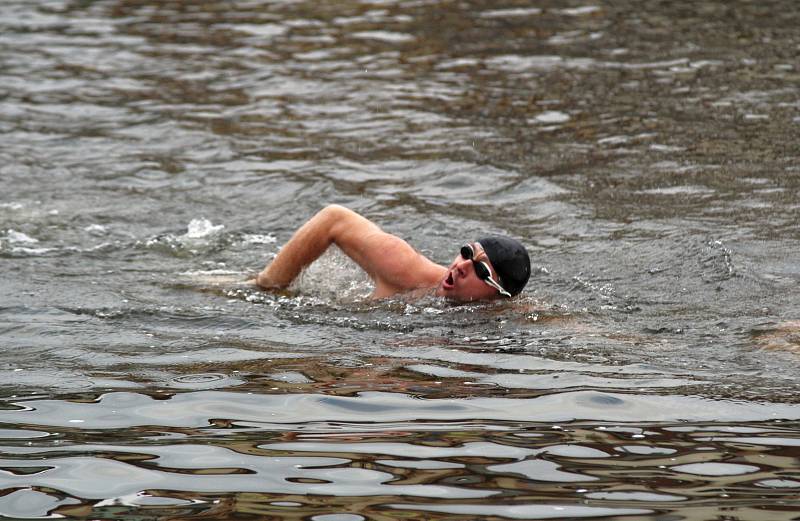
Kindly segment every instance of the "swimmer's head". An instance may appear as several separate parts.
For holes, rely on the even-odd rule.
[[[499,279],[498,281],[502,287],[511,297],[520,293],[528,282],[531,271],[529,255],[524,246],[518,241],[509,237],[491,236],[482,238],[477,241],[483,249]]]
[[[464,245],[449,267],[437,290],[437,294],[452,300],[463,301],[485,300],[505,297],[509,298],[521,292],[530,277],[530,262],[526,249],[517,241],[509,238],[492,236],[483,238],[478,241]]]

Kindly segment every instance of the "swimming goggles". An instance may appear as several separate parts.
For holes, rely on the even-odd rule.
[[[475,251],[472,245],[468,244],[461,247],[460,252],[461,257],[467,260],[471,260],[474,266],[475,272],[478,278],[484,281],[488,285],[498,290],[500,294],[510,298],[511,294],[502,288],[500,284],[491,277],[491,270],[486,262],[475,260]]]

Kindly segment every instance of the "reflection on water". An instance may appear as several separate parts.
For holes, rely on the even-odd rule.
[[[701,517],[718,505],[735,502],[744,517],[758,511],[779,520],[797,507],[798,477],[793,473],[800,409],[791,405],[780,411],[767,404],[700,402],[687,397],[621,396],[614,402],[585,410],[586,419],[552,419],[588,398],[564,396],[528,400],[499,398],[423,399],[367,392],[347,399],[311,394],[226,393],[209,391],[147,397],[133,392],[77,397],[70,401],[35,399],[10,401],[0,416],[5,424],[38,426],[37,430],[5,429],[0,432],[3,469],[0,486],[11,492],[0,499],[5,515],[35,516],[49,511],[70,516],[128,515],[141,508],[167,515],[205,514],[220,517],[236,512],[269,515],[316,515],[356,510],[367,517],[393,509],[418,511],[424,518],[434,512],[527,519],[641,515],[676,510],[689,517]],[[700,411],[709,420],[679,421],[686,411]],[[792,422],[760,418],[758,414],[794,417]],[[726,414],[755,421],[726,422]]]
[[[798,377],[797,146],[800,111],[796,57],[800,13],[791,2],[734,3],[425,1],[249,2],[6,0],[0,7],[0,296],[0,515],[17,519],[55,516],[102,519],[268,517],[322,521],[397,519],[755,518],[792,519],[797,508]],[[431,297],[369,302],[370,281],[337,251],[327,254],[286,293],[263,293],[243,282],[268,261],[299,224],[327,203],[348,204],[439,262],[448,262],[462,242],[490,232],[519,236],[531,251],[535,269],[528,290],[516,301],[452,306]]]

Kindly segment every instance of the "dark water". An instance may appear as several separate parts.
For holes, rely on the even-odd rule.
[[[800,505],[799,299],[800,71],[800,10],[794,1],[674,2],[287,1],[3,0],[0,17],[0,515],[14,519],[58,517],[97,519],[311,519],[318,521],[413,519],[795,519]],[[326,255],[286,294],[265,294],[238,282],[262,268],[297,226],[328,202],[349,205],[444,264],[464,241],[495,231],[522,238],[534,258],[534,274],[526,292],[513,303],[454,306],[432,299],[370,302],[368,281],[340,254]]]

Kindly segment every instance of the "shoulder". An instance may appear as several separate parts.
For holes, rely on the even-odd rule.
[[[386,291],[391,290],[390,294],[426,287],[435,286],[444,275],[446,269],[430,260],[415,249],[403,239],[386,233],[381,239],[378,246],[379,254],[377,261],[378,269],[373,277],[377,284],[376,291],[382,288]]]

